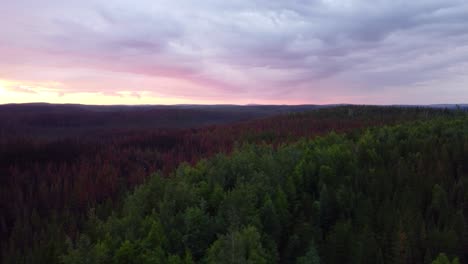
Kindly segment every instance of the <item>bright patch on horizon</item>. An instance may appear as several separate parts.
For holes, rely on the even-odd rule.
[[[0,97],[4,96],[5,95],[7,91],[6,90],[2,84],[1,82],[0,84]]]
[[[0,104],[12,103],[20,103],[41,102],[56,103],[60,104],[65,103],[99,105],[128,105],[145,104],[152,105],[159,104],[163,105],[178,104],[217,104],[220,100],[203,100],[195,101],[189,98],[160,96],[150,91],[134,91],[128,90],[116,91],[112,93],[92,92],[71,92],[63,93],[61,86],[62,84],[55,82],[33,83],[8,80],[0,80]],[[277,101],[266,101],[267,104],[277,104],[282,103]],[[238,102],[225,100],[229,103],[238,103]],[[246,101],[240,104],[248,104],[252,102]]]

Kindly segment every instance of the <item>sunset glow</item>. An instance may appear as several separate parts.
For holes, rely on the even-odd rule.
[[[5,96],[7,92],[6,89],[1,81],[0,82],[0,96],[1,96],[0,98],[4,98],[2,97]]]
[[[40,1],[17,0],[3,3],[0,12],[2,20],[0,31],[0,76],[2,83],[0,103],[41,102],[99,104],[193,104],[218,103],[246,104],[251,103],[268,104],[341,103],[396,104],[464,103],[468,101],[468,54],[468,4],[462,0],[400,1],[380,1],[371,6],[364,0],[342,1],[241,1],[229,2],[155,1],[139,0],[134,2],[122,1],[85,0],[73,3],[52,0]]]

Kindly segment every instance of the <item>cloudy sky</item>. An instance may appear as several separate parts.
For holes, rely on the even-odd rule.
[[[0,6],[0,103],[25,102],[39,102],[98,104],[253,103],[273,104],[334,103],[399,104],[468,103],[468,1],[464,0],[288,0],[233,0],[229,1],[211,0],[191,1],[175,0],[88,0],[74,1],[52,0],[17,0],[2,2]]]

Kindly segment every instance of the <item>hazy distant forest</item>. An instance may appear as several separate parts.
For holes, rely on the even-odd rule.
[[[0,105],[0,263],[281,263],[468,263],[468,116],[466,108],[454,108],[351,106],[264,106],[96,107],[40,105]]]

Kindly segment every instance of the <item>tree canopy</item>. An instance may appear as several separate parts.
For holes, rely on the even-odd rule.
[[[183,164],[168,178],[156,173],[126,197],[123,208],[114,211],[110,217],[101,218],[95,214],[90,214],[89,222],[75,243],[69,243],[68,252],[61,258],[64,264],[86,263],[455,263],[468,261],[466,217],[468,213],[468,136],[468,119],[464,116],[367,129],[361,133],[339,134],[334,133],[321,137],[278,146],[251,144],[243,144],[230,155],[220,154],[193,165]]]

